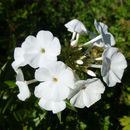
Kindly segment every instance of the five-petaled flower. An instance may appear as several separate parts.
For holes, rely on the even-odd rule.
[[[77,44],[79,37],[79,35],[81,35],[85,33],[89,33],[88,32],[83,23],[80,21],[76,19],[74,19],[65,24],[65,26],[67,29],[69,31],[73,33],[71,41],[71,46],[75,46]],[[76,35],[76,40],[74,40],[75,38]]]
[[[95,103],[99,100],[101,99],[101,94],[104,93],[105,88],[101,81],[99,79],[95,78],[91,79],[85,80],[80,80],[75,83],[75,89],[71,91],[70,95],[69,96],[70,99],[71,97],[70,102],[70,103],[76,107],[80,108],[89,107]]]
[[[58,38],[54,37],[52,33],[48,31],[42,31],[44,30],[40,31],[39,31],[36,37],[32,36],[28,36],[25,40],[22,45],[22,47],[24,51],[24,57],[26,61],[30,66],[34,68],[41,67],[45,67],[49,64],[54,64],[52,63],[57,61],[57,57],[60,53],[61,49],[61,46],[59,41]]]
[[[121,80],[122,76],[123,76],[124,70],[127,66],[127,62],[126,62],[125,58],[122,53],[118,52],[117,53],[118,49],[113,47],[109,47],[105,49],[102,58],[103,56],[103,61],[101,69],[101,74],[103,77],[104,82],[110,87],[111,87],[115,86],[118,81],[120,84]]]

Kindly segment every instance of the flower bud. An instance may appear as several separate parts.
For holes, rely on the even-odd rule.
[[[91,70],[87,70],[87,74],[93,77],[96,77],[96,74],[92,71]]]

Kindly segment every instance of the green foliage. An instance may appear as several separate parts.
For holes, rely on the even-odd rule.
[[[127,0],[108,0],[110,1],[102,0],[36,0],[0,0],[0,44],[1,48],[0,55],[0,130],[22,130],[20,129],[29,130],[51,130],[55,129],[60,130],[60,129],[71,130],[71,129],[78,130],[119,130],[123,127],[124,130],[130,129],[130,110],[130,81],[129,83],[130,71],[128,67],[125,72],[124,76],[122,80],[122,84],[117,84],[115,87],[111,88],[106,87],[106,90],[102,97],[102,99],[91,107],[82,109],[77,109],[71,106],[67,100],[67,109],[60,113],[56,114],[52,114],[52,112],[47,112],[38,106],[38,100],[34,97],[33,93],[35,85],[30,86],[32,93],[31,97],[24,102],[18,100],[17,96],[18,92],[18,88],[15,84],[15,78],[16,76],[11,66],[13,59],[13,51],[16,46],[20,46],[26,37],[31,34],[36,35],[37,32],[42,29],[46,30],[50,30],[53,34],[59,38],[62,45],[69,42],[71,35],[64,26],[65,23],[74,18],[81,20],[90,31],[97,33],[93,23],[95,18],[96,19],[107,24],[110,32],[114,35],[116,41],[116,45],[125,56],[127,59],[129,66],[130,60],[130,54],[129,50],[130,46],[130,14],[129,16],[130,8],[130,2]],[[80,37],[80,42],[85,42],[91,38],[87,36]],[[32,73],[26,73],[27,76],[33,78],[33,70]],[[80,76],[84,78],[82,73]],[[30,68],[26,67],[25,70]]]
[[[123,130],[129,130],[130,128],[130,117],[126,116],[122,116],[124,117],[119,119],[121,120],[119,120],[122,126],[123,126]]]

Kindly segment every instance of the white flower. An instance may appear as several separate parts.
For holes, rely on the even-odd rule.
[[[60,53],[61,49],[61,46],[59,41],[58,38],[54,37],[52,33],[48,31],[39,31],[36,37],[32,36],[28,36],[25,40],[22,45],[22,49],[23,47],[25,54],[24,52],[24,57],[27,62],[31,67],[35,68],[40,67],[44,67],[56,61],[57,61],[57,57]]]
[[[16,47],[14,51],[14,63],[13,61],[12,66],[16,73],[18,73],[18,68],[22,66],[25,66],[26,64],[26,62],[24,56],[24,50],[22,48],[18,47]]]
[[[98,36],[95,34],[91,33],[91,36],[93,39],[86,43],[84,43],[84,46],[90,44],[95,43],[93,45],[94,47],[94,45],[100,47],[104,47],[102,46],[107,47],[114,46],[115,45],[115,41],[113,35],[112,34],[108,32],[108,26],[101,22],[97,22],[95,19],[94,24],[96,28],[96,29],[100,35]]]
[[[69,31],[73,33],[74,32],[78,33],[79,34],[87,33],[87,31],[83,23],[80,21],[76,19],[74,19],[65,24],[65,26],[68,30]]]
[[[125,58],[122,53],[118,52],[117,53],[118,49],[113,47],[109,47],[105,49],[102,58],[103,56],[103,61],[101,69],[101,74],[103,77],[104,82],[110,87],[115,86],[118,81],[120,84],[121,80],[122,76],[123,76],[124,70],[127,66],[127,62],[126,62]]]
[[[115,45],[115,41],[113,35],[112,34],[108,32],[108,26],[101,22],[97,22],[95,19],[94,24],[95,25],[97,32],[98,30],[98,34],[99,33],[102,35],[102,39],[104,44],[106,47],[110,46],[114,46]]]
[[[66,107],[66,105],[64,101],[55,102],[55,101],[46,100],[43,98],[41,98],[38,104],[39,104],[39,106],[48,111],[52,111],[53,113],[57,113],[63,111]]]
[[[76,19],[74,19],[65,24],[65,26],[68,30],[69,31],[73,33],[71,41],[72,41],[71,44],[71,46],[75,46],[77,44],[79,37],[79,33],[81,35],[85,33],[89,33],[88,32],[83,23],[80,21]],[[76,35],[76,40],[74,40],[74,39]]]
[[[27,84],[25,80],[24,82],[24,77],[22,72],[21,69],[18,69],[18,73],[16,79],[16,85],[18,86],[19,90],[19,94],[17,96],[19,99],[20,100],[24,101],[28,98],[30,97],[30,92]]]
[[[48,67],[46,68],[40,68],[36,70],[35,74],[35,78],[39,81],[43,81],[43,82],[39,84],[39,85],[35,87],[35,89],[34,93],[36,97],[43,98],[48,101],[49,100],[57,102],[61,101],[67,98],[69,94],[70,88],[73,88],[74,86],[74,75],[71,69],[64,64],[65,63],[58,61],[60,62],[56,62],[53,64],[48,65]]]
[[[95,78],[91,79],[85,80],[80,80],[75,83],[75,88],[69,96],[70,99],[71,97],[70,102],[71,104],[76,107],[80,108],[84,108],[85,106],[89,108],[92,105],[101,99],[101,94],[104,93],[105,88],[101,81],[99,79]]]

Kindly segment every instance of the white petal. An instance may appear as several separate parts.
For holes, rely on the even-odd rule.
[[[101,22],[97,22],[95,18],[94,23],[95,26],[97,31],[101,34],[102,32],[106,33],[108,29],[108,26],[105,24]]]
[[[39,81],[47,81],[52,79],[52,77],[48,69],[44,68],[40,68],[36,70],[35,74],[35,78]]]
[[[46,45],[46,53],[51,56],[52,56],[56,55],[55,56],[59,55],[61,51],[61,47],[60,42],[58,38],[54,37],[55,38],[51,41],[50,42],[48,45],[47,47]]]
[[[52,109],[53,113],[57,113],[63,111],[66,107],[66,105],[64,101],[59,101],[61,102],[52,102]]]
[[[85,106],[89,108],[89,107],[101,99],[101,94],[97,93],[93,93],[89,92],[91,93],[87,92],[85,93],[84,91],[83,98],[83,99]],[[87,91],[87,90],[86,89],[86,91]]]
[[[27,64],[24,58],[24,50],[22,48],[18,47],[16,49],[15,47],[14,54],[14,58],[15,60],[12,64],[12,66],[16,73],[18,73],[18,68],[22,66],[25,66]]]
[[[52,81],[47,81],[43,83],[41,83],[36,87],[35,91],[35,95],[38,97],[42,97],[47,100],[59,101],[63,100],[67,98],[69,94],[69,90],[70,92],[69,88],[65,87],[64,84],[61,84],[55,83]]]
[[[59,78],[60,82],[61,82],[66,85],[66,86],[70,88],[74,88],[74,75],[72,71],[73,70],[68,67],[66,70],[62,71],[62,72],[59,76]]]
[[[42,30],[38,32],[36,38],[37,38],[39,45],[40,43],[41,48],[46,48],[49,44],[50,46],[50,44],[54,38],[52,33],[50,31],[46,31]]]
[[[112,55],[115,53],[117,53],[118,49],[119,48],[112,47],[108,47],[104,50],[103,54],[103,58],[107,57],[107,58],[111,59]]]
[[[59,61],[57,62],[56,62],[47,66],[46,68],[50,71],[51,75],[56,76],[56,77],[66,69],[66,66],[63,62]]]
[[[39,104],[39,106],[46,110],[51,111],[52,109],[52,101],[48,101],[43,98],[41,98],[38,104]]]
[[[17,96],[20,100],[24,101],[28,98],[30,97],[30,92],[28,87],[26,83],[27,82],[17,81],[16,84],[18,86],[19,90],[19,94]]]
[[[121,82],[119,78],[110,70],[109,73],[109,85],[107,86],[111,87],[115,86],[118,81],[120,83]]]
[[[33,36],[28,36],[25,40],[25,41],[22,45],[22,49],[23,47],[25,54],[24,52],[24,57],[26,61],[31,67],[35,68],[39,67],[38,63],[39,64],[40,53],[41,55],[41,50],[40,46],[37,41],[37,39]]]
[[[18,69],[18,72],[16,77],[16,81],[24,81],[24,77],[23,73],[21,69]]]
[[[39,49],[39,47],[36,37],[29,35],[22,44],[22,48],[26,51],[26,50],[30,52],[32,52],[38,49]]]
[[[39,60],[39,67],[48,67],[48,65],[52,64],[53,66],[54,62],[58,61],[57,60],[57,57],[55,55],[51,56],[52,55],[42,54],[44,55],[40,55]]]
[[[119,69],[125,69],[127,67],[127,63],[125,58],[123,54],[119,52],[115,54],[114,54],[111,60],[111,67],[113,70],[118,68]]]
[[[71,98],[70,103],[74,106],[80,108],[84,108],[85,106],[83,99],[83,91],[79,91],[76,95]]]
[[[105,89],[105,88],[103,84],[100,79],[96,78],[92,78],[94,79],[88,79],[87,82],[89,82],[85,85],[86,87],[86,92],[97,93],[104,93]]]

